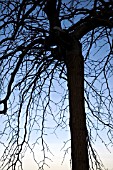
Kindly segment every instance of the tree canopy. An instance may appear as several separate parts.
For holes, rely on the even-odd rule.
[[[46,140],[46,133],[48,136],[50,131],[56,133],[57,129],[61,127],[65,131],[69,126],[69,112],[67,70],[66,61],[67,50],[73,46],[73,42],[79,42],[84,61],[84,95],[86,119],[88,134],[88,150],[90,165],[90,169],[97,168],[103,169],[102,168],[95,150],[93,149],[92,144],[96,139],[100,139],[104,143],[106,147],[113,144],[113,85],[112,87],[113,78],[113,1],[97,0],[31,0],[27,1],[23,0],[2,0],[0,3],[0,84],[0,120],[2,124],[0,132],[0,147],[4,148],[3,154],[1,158],[0,168],[1,170],[10,169],[14,170],[19,164],[22,169],[22,160],[28,147],[31,151],[38,167],[44,169],[46,165],[46,160],[52,158],[48,156],[48,152],[51,153],[49,146]],[[34,147],[39,144],[42,152],[43,150],[43,157],[41,160],[35,160]],[[100,132],[101,130],[105,131],[109,142],[107,144],[102,137]],[[52,122],[50,126],[49,121]]]

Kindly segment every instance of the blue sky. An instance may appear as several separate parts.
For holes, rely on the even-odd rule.
[[[50,165],[50,169],[55,170],[70,170],[70,150],[69,152],[66,156],[64,161],[62,165],[62,163],[65,149],[70,145],[68,143],[65,148],[62,149],[63,145],[64,147],[64,142],[65,142],[70,139],[69,134],[69,129],[66,127],[63,131],[62,128],[59,128],[56,132],[56,136],[55,134],[51,134],[52,132],[48,129],[47,131],[49,135],[50,136],[45,136],[46,141],[47,139],[48,144],[50,147],[52,154],[48,153],[47,157],[48,156],[51,158],[52,162],[50,160],[46,161],[48,162],[48,165]],[[97,150],[102,160],[105,165],[109,170],[113,170],[113,146],[108,146],[108,147],[111,152],[111,153],[107,150],[105,146],[98,140],[96,141],[95,142],[95,146],[94,146]],[[34,169],[32,170],[37,170],[36,165],[33,160],[32,158],[32,154],[28,148],[25,158],[23,160],[23,165],[25,169],[25,170],[29,170]],[[52,97],[55,100],[60,100],[59,95],[60,97],[63,93],[62,89],[61,89],[57,83],[58,82],[55,82],[56,88],[60,93],[55,95],[53,92]],[[37,145],[35,149],[35,152],[37,160],[42,157],[41,154],[41,149],[39,145]],[[46,123],[46,125],[48,125],[53,128],[54,124],[51,117],[48,116],[49,119],[48,120]],[[104,56],[106,52],[106,48],[104,46],[102,50],[99,54],[98,52],[97,59],[100,55],[102,57]],[[105,141],[107,140],[107,137],[103,130],[101,133]],[[36,138],[36,133],[33,133],[31,141],[33,144],[33,142]],[[53,104],[52,108],[55,115],[56,110],[58,113],[58,107],[57,110],[54,104]],[[2,145],[0,145],[0,154],[1,154],[3,150]],[[94,57],[96,57],[92,55],[94,54],[96,49],[92,49],[92,54],[90,54]],[[113,88],[112,81],[110,83],[112,88]],[[64,22],[65,26],[67,23],[68,22]],[[48,170],[49,168],[45,168],[45,170]],[[2,129],[2,125],[0,131],[0,133]],[[67,115],[69,114],[67,113],[66,113]],[[0,121],[1,123],[1,119]],[[98,84],[97,85],[98,87]],[[94,135],[95,137],[95,134]]]

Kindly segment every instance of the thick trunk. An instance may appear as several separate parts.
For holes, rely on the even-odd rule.
[[[81,50],[81,46],[78,41],[73,46],[71,50],[68,50],[66,58],[67,70],[68,83],[69,95],[70,116],[70,122],[71,140],[71,144],[72,170],[89,170],[88,152],[87,145],[87,136],[86,119],[84,103],[84,63],[82,54]]]

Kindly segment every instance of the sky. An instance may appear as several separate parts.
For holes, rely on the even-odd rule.
[[[48,165],[50,165],[50,168],[47,168],[46,166],[45,170],[50,170],[48,169],[57,170],[70,170],[70,150],[67,154],[64,160],[64,162],[63,159],[66,147],[70,146],[69,145],[69,144],[64,148],[63,149],[64,143],[65,141],[69,139],[70,134],[69,129],[65,130],[59,129],[56,136],[51,134],[47,137],[47,141],[49,142],[50,146],[50,148],[54,156],[50,155],[52,162],[48,160]],[[93,139],[95,139],[94,142],[95,142],[94,147],[99,155],[99,156],[103,163],[106,169],[107,170],[113,170],[113,145],[108,145],[108,148],[98,139],[96,141],[96,137]],[[32,170],[37,170],[36,164],[34,162],[32,158],[32,153],[31,155],[29,150],[27,155],[26,153],[26,156],[24,160],[24,166],[25,170],[29,170],[34,169]],[[105,132],[107,130],[103,129],[105,130],[100,129],[100,132],[101,136],[105,142],[105,144],[108,144],[109,142],[109,141]],[[105,51],[103,51],[97,55],[105,55],[106,48]],[[37,145],[36,153],[39,150]],[[112,82],[111,84],[110,83],[112,89],[113,87]],[[39,156],[40,157],[41,156],[37,155],[37,161]],[[55,97],[57,98],[56,96],[52,96],[55,98]],[[51,122],[48,122],[48,124],[50,123],[51,125]],[[107,129],[106,126],[105,128]],[[93,135],[96,136],[95,134]],[[63,163],[61,162],[63,161]],[[60,92],[60,89],[59,90]]]
[[[51,156],[52,162],[51,161],[47,161],[50,166],[50,168],[46,167],[45,170],[63,170],[68,170],[72,169],[70,167],[70,150],[67,154],[63,162],[62,163],[64,155],[64,150],[66,149],[62,149],[63,145],[64,145],[63,141],[60,136],[63,133],[59,134],[59,137],[51,137],[50,140],[50,147],[52,152],[54,156]],[[107,170],[113,170],[113,146],[108,146],[108,150],[105,146],[101,141],[97,140],[97,141],[94,146],[94,147],[99,155],[106,169]],[[24,166],[25,170],[29,170],[34,169],[32,170],[37,170],[36,164],[34,162],[32,157],[32,153],[31,155],[29,150],[24,160],[23,168]],[[106,138],[103,132],[103,138]],[[38,145],[36,151],[37,153],[38,151]],[[68,134],[69,136],[69,133]],[[38,160],[38,157],[37,158]]]
[[[52,170],[50,169],[55,170],[68,170],[72,169],[70,167],[70,160],[69,162],[70,157],[69,154],[71,153],[67,154],[67,155],[63,163],[62,164],[64,153],[64,151],[61,151],[61,149],[63,145],[63,144],[62,140],[58,139],[56,139],[56,143],[54,142],[50,144],[50,146],[51,150],[54,155],[55,156],[51,156],[51,161],[47,160],[48,164],[50,167],[45,166],[45,170]],[[101,142],[98,142],[95,147],[95,148],[97,151],[101,159],[105,166],[106,170],[108,169],[109,170],[113,170],[113,147],[109,148],[111,152],[111,153],[109,152]],[[26,153],[26,155],[24,159],[23,160],[23,166],[24,170],[37,170],[37,166],[34,160],[33,159],[32,153],[31,153],[29,149]],[[36,157],[37,161],[39,156],[40,157],[42,156],[39,154],[37,154],[37,152],[39,152],[38,146],[37,145],[36,153]],[[2,149],[3,148],[0,148],[0,154]]]
[[[63,162],[64,152],[66,148],[63,148],[64,144],[64,142],[69,136],[69,132],[64,134],[64,131],[62,131],[58,133],[60,134],[56,136],[54,135],[49,135],[48,139],[50,148],[53,155],[49,154],[48,153],[50,159],[52,160],[48,160],[47,162],[50,167],[45,166],[45,170],[70,170],[70,150],[67,154]],[[97,141],[94,146],[94,147],[98,153],[101,159],[105,166],[106,170],[113,170],[113,145],[112,147],[108,146],[109,152],[106,148],[98,139]],[[35,161],[33,160],[33,156],[30,150],[28,149],[26,153],[24,158],[23,159],[23,166],[24,170],[38,170]],[[35,152],[36,160],[38,160],[38,158],[41,158],[41,153],[39,153],[39,145],[37,145],[35,149]],[[3,148],[0,147],[0,155],[1,155]],[[102,134],[103,136],[106,140],[106,135],[105,137],[103,132]]]
[[[46,166],[45,170],[52,170],[50,169],[55,170],[70,170],[70,166],[69,157],[70,159],[69,155],[67,155],[63,163],[62,164],[63,158],[63,153],[64,152],[60,151],[62,147],[63,144],[61,140],[56,140],[56,143],[51,143],[51,149],[53,152],[54,156],[52,158],[52,162],[50,161],[48,161],[48,165],[50,165],[50,168],[47,168]],[[101,142],[98,142],[95,147],[95,148],[97,151],[101,159],[105,166],[106,170],[108,169],[109,170],[113,170],[113,147],[109,147],[109,148],[111,152],[109,152]],[[32,158],[32,156],[28,151],[28,153],[24,160],[23,166],[25,169],[26,170],[37,170],[37,167]],[[37,149],[36,153],[38,151],[38,147]]]
[[[57,134],[60,134],[56,136],[50,134],[47,140],[49,141],[51,150],[53,154],[53,155],[50,156],[51,160],[51,161],[49,160],[47,161],[50,166],[50,168],[47,168],[46,166],[45,170],[50,170],[48,169],[57,170],[70,170],[70,150],[67,154],[65,158],[63,163],[62,163],[64,155],[65,151],[64,153],[65,148],[62,149],[62,148],[64,145],[64,141],[69,138],[69,130],[67,133],[63,131],[60,129]],[[112,147],[110,146],[108,147],[110,151],[108,151],[104,145],[98,139],[97,141],[94,147],[96,147],[95,148],[99,154],[107,170],[113,170],[113,145]],[[31,154],[30,150],[27,150],[25,158],[23,160],[23,166],[24,170],[37,170],[37,166],[32,157],[32,152]],[[37,160],[38,160],[38,157],[41,157],[41,154],[37,152],[39,152],[39,146],[37,146],[35,150],[35,152]],[[104,133],[102,131],[102,135],[105,139],[105,140],[107,139]],[[2,153],[3,149],[4,148],[0,148],[0,154]]]
[[[51,134],[46,138],[49,143],[49,145],[53,155],[49,154],[47,155],[52,159],[47,161],[47,162],[50,167],[50,168],[46,166],[45,169],[46,170],[52,169],[53,170],[70,170],[70,150],[67,154],[63,162],[63,159],[66,147],[64,148],[63,149],[64,143],[68,138],[69,140],[69,129],[65,130],[59,129],[56,136]],[[113,146],[108,146],[108,150],[101,141],[97,140],[95,143],[94,147],[98,153],[102,161],[105,166],[106,170],[113,170]],[[37,166],[33,159],[32,153],[31,153],[29,149],[28,149],[26,153],[25,158],[23,158],[23,166],[24,170],[37,170]],[[41,158],[41,153],[39,153],[39,147],[38,144],[35,150],[36,159]],[[108,142],[107,139],[107,137],[103,131],[99,132],[101,133],[105,141]],[[3,149],[3,148],[0,147],[0,154],[2,153]],[[48,124],[48,125],[52,123],[51,122],[49,119]],[[55,100],[58,97],[54,96],[53,96]],[[112,84],[111,82],[111,86],[112,88]],[[60,92],[60,89],[59,90]],[[54,110],[55,112],[55,109]],[[34,137],[35,139],[35,136]]]

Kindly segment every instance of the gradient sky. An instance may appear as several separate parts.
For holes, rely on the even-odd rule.
[[[63,155],[63,151],[60,151],[60,148],[61,150],[63,144],[61,140],[57,139],[59,140],[56,140],[56,143],[51,143],[51,148],[53,152],[54,156],[52,157],[52,161],[54,162],[48,161],[48,162],[50,166],[50,168],[45,168],[45,170],[51,170],[49,169],[56,170],[70,170],[69,155],[67,155],[62,165]],[[113,170],[113,147],[109,147],[109,148],[111,152],[111,154],[100,141],[96,145],[95,149],[96,149],[100,157],[104,164],[106,169],[111,170]],[[27,154],[27,156],[24,161],[24,166],[25,170],[37,170],[36,165],[33,160],[31,154]]]
[[[59,130],[58,134],[59,134],[56,138],[55,135],[49,135],[48,140],[50,144],[50,148],[54,156],[51,155],[50,157],[52,161],[47,161],[50,166],[50,168],[45,168],[45,170],[70,170],[70,160],[69,162],[70,157],[70,153],[67,154],[65,159],[63,163],[62,164],[64,153],[65,148],[61,150],[64,144],[63,142],[67,140],[66,139],[70,138],[69,137],[69,132],[66,134],[64,131],[60,130]],[[113,145],[112,147],[110,146],[107,148],[111,151],[110,152],[108,151],[104,145],[104,144],[100,143],[102,142],[98,140],[97,141],[95,145],[95,148],[100,156],[100,157],[104,164],[106,169],[111,170],[113,170]],[[24,170],[37,170],[37,166],[32,157],[32,153],[31,155],[30,150],[28,150],[24,159],[23,160],[23,166]],[[39,152],[38,145],[35,151],[36,157],[38,161],[38,157],[41,157],[41,154]],[[107,138],[104,134],[102,131],[102,133],[103,136],[106,142]],[[4,149],[0,147],[0,157],[3,150]],[[0,130],[1,132],[1,128]],[[112,87],[112,84],[111,85]]]

